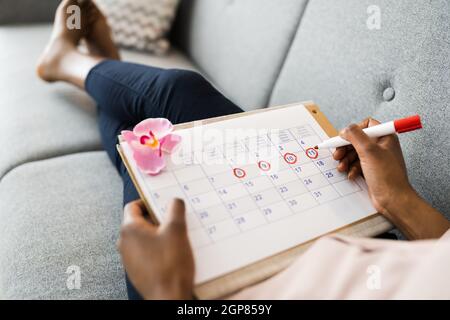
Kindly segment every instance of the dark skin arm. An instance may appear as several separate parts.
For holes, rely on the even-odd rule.
[[[375,208],[398,228],[410,239],[421,239],[440,238],[450,227],[449,221],[417,195],[408,180],[405,163],[397,136],[393,135],[374,140],[365,135],[362,129],[380,123],[369,119],[357,125],[351,125],[340,133],[341,137],[351,142],[353,146],[338,148],[333,157],[340,162],[338,170],[348,172],[349,178],[353,179],[362,174],[368,184],[370,197]],[[159,227],[154,226],[145,217],[145,208],[141,200],[126,205],[124,220],[118,245],[125,268],[131,281],[145,299],[189,299],[193,297],[194,264],[192,251],[187,234],[184,203],[180,200],[175,200],[170,207],[166,223]]]
[[[334,154],[334,159],[341,161],[337,169],[342,172],[348,172],[349,179],[353,179],[362,174],[367,182],[372,202],[377,211],[388,219],[410,240],[440,238],[450,227],[450,223],[440,212],[433,208],[417,194],[410,184],[407,175],[405,163],[397,135],[392,135],[380,138],[376,140],[369,138],[361,129],[379,124],[377,120],[367,119],[358,125],[351,125],[340,133],[341,137],[351,142],[352,146],[338,148]]]

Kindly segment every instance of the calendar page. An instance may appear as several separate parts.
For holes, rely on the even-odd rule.
[[[188,233],[193,248],[196,267],[195,283],[200,284],[265,258],[281,252],[369,216],[377,212],[371,204],[364,179],[349,181],[346,175],[337,171],[337,163],[332,157],[332,150],[316,150],[312,148],[329,137],[303,105],[288,107],[203,125],[199,123],[192,128],[174,131],[183,138],[181,145],[168,161],[167,167],[159,175],[151,176],[144,174],[135,166],[131,151],[126,143],[122,143],[122,149],[147,201],[160,221],[164,222],[168,202],[176,196],[186,202]]]

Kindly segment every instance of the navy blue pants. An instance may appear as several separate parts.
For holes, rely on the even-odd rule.
[[[140,198],[116,149],[117,137],[122,130],[130,130],[141,121],[148,118],[167,118],[174,124],[242,112],[240,108],[227,99],[199,74],[191,71],[173,69],[169,70],[111,60],[107,60],[100,63],[91,70],[85,82],[86,91],[94,98],[98,106],[98,121],[103,145],[109,157],[123,179],[123,205]],[[140,296],[127,279],[128,295],[130,299],[140,299]]]

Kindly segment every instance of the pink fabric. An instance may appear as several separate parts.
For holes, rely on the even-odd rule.
[[[439,240],[416,241],[412,242],[352,238],[337,235],[325,237],[318,241],[304,254],[295,261],[291,266],[268,280],[233,295],[230,299],[450,299],[450,230]]]

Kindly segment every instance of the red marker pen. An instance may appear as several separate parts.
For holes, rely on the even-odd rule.
[[[364,129],[363,130],[369,137],[376,138],[388,135],[395,133],[403,133],[416,130],[422,128],[421,120],[419,115],[413,116],[384,123]],[[331,148],[335,148],[350,145],[348,141],[341,138],[342,137],[337,136],[324,141],[315,147],[315,149]]]

